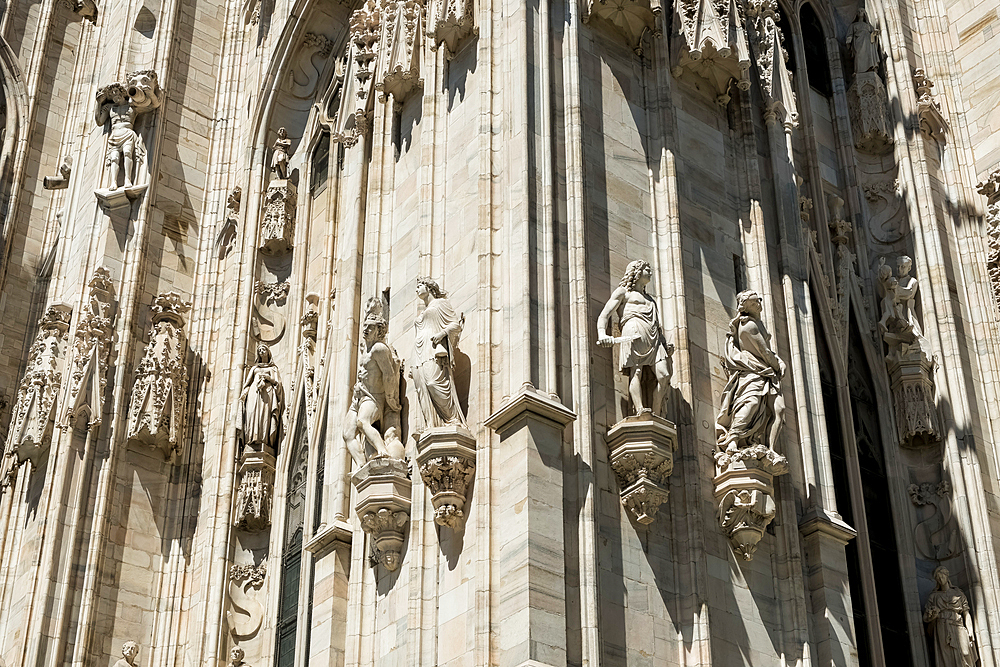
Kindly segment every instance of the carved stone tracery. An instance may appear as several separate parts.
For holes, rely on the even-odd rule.
[[[42,453],[48,448],[55,419],[56,404],[63,379],[65,350],[71,315],[71,307],[62,303],[50,306],[39,322],[39,330],[29,352],[27,369],[23,377],[14,403],[10,430],[7,441],[7,455],[16,457],[17,463],[29,460],[36,464]]]
[[[102,267],[97,269],[89,284],[90,289],[87,306],[83,310],[73,343],[73,354],[64,424],[68,426],[82,426],[88,428],[101,425],[110,353],[116,309],[113,299],[113,286],[109,270]]]
[[[778,122],[790,129],[797,126],[798,122],[797,104],[789,70],[786,63],[788,57],[783,45],[783,36],[778,24],[778,6],[776,0],[748,0],[746,7],[748,31],[764,98],[764,116],[767,123]]]
[[[977,192],[987,198],[987,204],[985,220],[986,224],[987,257],[986,266],[993,292],[994,303],[1000,310],[1000,168],[992,172],[986,179],[977,185]]]
[[[678,0],[674,4],[674,31],[671,41],[672,71],[675,77],[682,78],[687,72],[709,82],[718,102],[723,105],[729,102],[729,89],[734,79],[741,90],[748,90],[750,86],[750,53],[740,4],[735,0]]]
[[[180,446],[181,434],[186,418],[188,373],[186,360],[187,346],[183,316],[190,308],[190,303],[184,302],[178,293],[170,292],[155,297],[152,308],[153,314],[149,341],[143,358],[136,372],[136,378],[128,414],[127,437],[160,448],[168,460]]]

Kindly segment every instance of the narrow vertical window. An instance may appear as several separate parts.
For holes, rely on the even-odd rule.
[[[316,145],[312,155],[310,172],[311,176],[310,181],[310,190],[314,197],[319,194],[324,188],[328,179],[329,171],[330,137],[329,133],[324,131]]]

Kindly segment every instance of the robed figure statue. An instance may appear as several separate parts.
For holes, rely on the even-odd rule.
[[[262,452],[277,456],[279,444],[283,434],[284,392],[279,372],[273,361],[267,344],[260,343],[257,347],[255,364],[248,371],[240,397],[237,421],[237,435],[240,456],[246,451]]]
[[[933,573],[936,584],[935,590],[931,592],[924,609],[924,621],[933,639],[936,667],[975,667],[978,659],[972,627],[972,622],[968,600],[964,593],[950,582],[949,571],[943,566],[938,566]]]
[[[422,423],[418,425],[418,431],[446,425],[467,425],[461,408],[454,376],[455,355],[464,324],[464,315],[456,312],[446,294],[435,281],[429,278],[419,278],[415,292],[424,305],[423,311],[418,314],[414,322],[414,363],[410,372],[416,389]]]

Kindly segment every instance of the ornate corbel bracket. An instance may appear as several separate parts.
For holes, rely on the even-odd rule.
[[[369,461],[353,475],[352,481],[356,489],[357,501],[355,506],[363,531],[371,536],[373,549],[371,559],[373,566],[381,563],[389,571],[397,570],[401,562],[406,527],[410,517],[412,483],[408,463],[404,460],[389,458],[376,458]]]
[[[478,29],[475,25],[474,16],[474,0],[431,0],[428,5],[428,15],[427,34],[431,42],[431,49],[435,50],[444,45],[446,59],[451,60],[465,40],[470,37],[478,35]]]
[[[671,52],[672,74],[680,79],[690,75],[708,82],[720,105],[728,104],[730,98],[729,91],[734,79],[741,90],[749,90],[751,83],[749,74],[751,62],[749,48],[741,14],[735,0],[678,0],[674,5],[675,11],[673,24],[675,28],[671,37]]]
[[[476,466],[476,441],[470,432],[462,426],[433,427],[421,433],[417,439],[417,451],[416,462],[424,482],[431,493],[431,501],[435,511],[435,523],[457,531],[463,527],[466,518],[464,510],[469,487],[474,475]]]
[[[943,114],[940,104],[934,97],[932,90],[934,84],[923,69],[916,69],[913,76],[917,94],[917,113],[920,120],[920,129],[926,136],[941,143],[945,143],[949,125]]]
[[[248,532],[259,532],[271,526],[270,517],[275,471],[275,457],[265,452],[246,452],[241,458],[238,471],[239,481],[233,523],[235,528]]]
[[[675,424],[645,411],[637,416],[627,417],[616,424],[609,430],[607,438],[611,466],[617,477],[622,504],[642,525],[654,522],[659,507],[669,498],[669,477],[673,469],[673,453],[677,446],[677,434]]]
[[[718,518],[722,529],[730,541],[734,552],[747,562],[751,560],[764,533],[776,514],[773,480],[774,476],[788,473],[788,463],[785,458],[762,444],[732,452],[716,453],[715,498],[718,504]]]
[[[114,333],[113,327],[116,316],[116,307],[113,296],[113,284],[110,273],[106,268],[99,267],[89,283],[90,289],[87,306],[82,309],[82,316],[76,330],[73,346],[72,368],[63,427],[76,426],[90,428],[101,425],[110,352]]]

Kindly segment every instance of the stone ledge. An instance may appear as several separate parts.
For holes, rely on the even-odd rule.
[[[518,393],[504,402],[501,407],[483,421],[486,426],[498,432],[502,431],[524,412],[530,412],[536,416],[551,422],[561,428],[576,420],[576,414],[564,405],[553,398],[536,390],[530,383],[524,383]]]
[[[304,546],[305,550],[313,554],[317,559],[328,555],[332,550],[343,548],[350,549],[353,537],[353,530],[348,523],[341,521],[335,521],[332,525],[323,524],[317,532]]]

